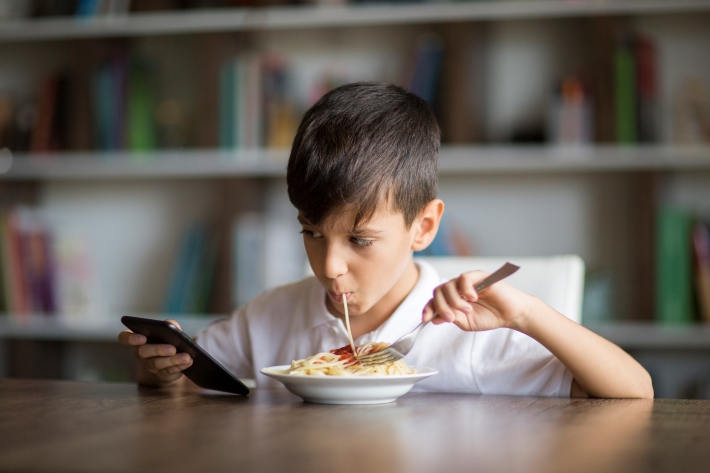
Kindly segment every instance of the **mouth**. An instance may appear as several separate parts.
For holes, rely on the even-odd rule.
[[[341,304],[343,303],[343,294],[349,302],[352,296],[352,292],[344,293],[338,293],[330,291],[328,291],[328,293],[332,300]]]

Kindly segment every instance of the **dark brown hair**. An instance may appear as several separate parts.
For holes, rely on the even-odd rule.
[[[320,225],[336,212],[350,206],[357,209],[355,227],[371,218],[381,201],[386,200],[392,210],[402,212],[407,229],[427,203],[436,198],[440,133],[435,116],[424,100],[395,85],[381,83],[359,82],[337,88],[325,95],[307,111],[298,129],[292,148],[287,169],[288,194],[291,202],[311,224]]]

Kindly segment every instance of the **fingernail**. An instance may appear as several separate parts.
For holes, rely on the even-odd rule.
[[[463,312],[467,314],[470,314],[471,312],[471,308],[467,306],[464,306],[462,309]]]
[[[181,356],[180,354],[179,360],[184,363],[188,362],[189,358],[190,357],[186,354],[182,354]]]
[[[168,347],[167,349],[166,347],[166,352],[168,355],[172,355],[175,354],[175,348],[173,347]]]

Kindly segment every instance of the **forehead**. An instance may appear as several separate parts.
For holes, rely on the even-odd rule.
[[[336,233],[349,233],[366,230],[379,231],[383,231],[402,228],[405,228],[404,216],[401,212],[393,210],[386,202],[381,202],[369,219],[360,221],[357,225],[355,224],[358,212],[358,207],[351,205],[333,211],[326,217],[322,223],[316,226],[312,224],[305,218],[301,212],[298,213],[298,219],[302,224],[317,227],[323,232]]]

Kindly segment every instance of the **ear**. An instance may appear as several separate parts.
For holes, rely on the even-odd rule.
[[[413,251],[421,251],[429,246],[437,234],[441,218],[444,211],[444,202],[439,199],[434,199],[428,203],[424,209],[420,213],[412,224],[413,237],[412,248]]]

